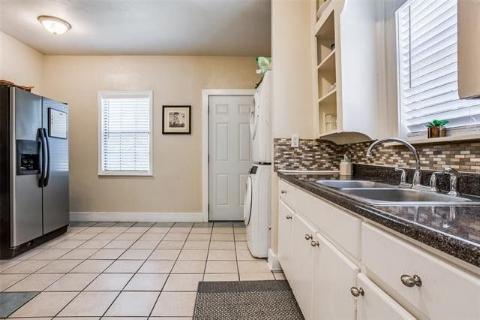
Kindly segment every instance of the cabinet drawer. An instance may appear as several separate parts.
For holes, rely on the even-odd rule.
[[[357,286],[364,290],[364,295],[359,297],[357,300],[357,320],[379,320],[383,319],[394,320],[415,320],[414,316],[410,314],[402,307],[378,287],[363,274],[359,274],[357,280]]]
[[[288,183],[284,181],[280,180],[279,183],[279,198],[292,209],[297,210],[296,205],[296,200],[298,197],[298,193],[302,192],[293,186]]]
[[[480,319],[480,278],[474,275],[465,272],[416,247],[373,226],[363,223],[362,228],[362,260],[369,272],[375,275],[392,291],[392,295],[397,295],[417,309],[425,318],[436,319]],[[402,275],[413,277],[417,274],[421,281],[412,281],[408,284],[408,278],[401,279]]]
[[[361,220],[358,218],[306,192],[301,192],[298,196],[297,205],[298,211],[316,226],[320,231],[320,233],[325,235],[348,252],[353,256],[360,259],[360,242]]]

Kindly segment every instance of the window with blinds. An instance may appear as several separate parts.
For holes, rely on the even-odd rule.
[[[100,113],[100,155],[99,164],[100,174],[109,175],[151,175],[152,171],[151,167],[152,115],[152,96],[151,92],[101,92],[99,95]]]
[[[400,131],[403,136],[414,135],[426,130],[425,124],[435,119],[449,121],[447,128],[462,128],[480,124],[480,101],[474,99],[470,100],[460,99],[458,93],[457,50],[457,0],[409,0],[396,12],[397,28],[397,50],[400,121]]]

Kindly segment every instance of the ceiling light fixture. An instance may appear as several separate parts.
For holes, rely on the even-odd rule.
[[[65,33],[69,30],[71,29],[71,24],[66,21],[57,17],[44,15],[42,15],[37,18],[38,20],[47,31],[55,35],[60,35]]]

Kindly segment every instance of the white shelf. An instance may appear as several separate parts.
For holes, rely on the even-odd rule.
[[[317,68],[319,71],[324,70],[334,70],[335,68],[335,49],[333,49],[318,65]]]
[[[338,134],[336,133],[342,132],[340,130],[336,129],[335,130],[329,131],[324,132],[319,135],[319,137],[323,137],[328,136],[334,134]]]
[[[321,16],[323,12],[326,8],[331,2],[333,0],[329,0],[325,1],[323,4],[322,3],[319,7],[316,14],[317,19],[319,19]]]
[[[337,92],[336,88],[330,91],[325,95],[318,100],[318,104],[324,104],[328,102],[334,102],[336,99],[336,92]]]

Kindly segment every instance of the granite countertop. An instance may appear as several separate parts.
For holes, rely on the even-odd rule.
[[[321,179],[339,179],[338,174],[315,174],[283,173],[279,172],[279,177],[317,196],[330,201],[342,207],[424,244],[441,251],[475,266],[480,268],[480,205],[469,205],[413,206],[409,205],[401,206],[372,205],[347,196],[339,190],[313,183]],[[384,175],[375,176],[362,174],[357,176],[354,172],[353,180],[370,180],[380,182],[392,183],[392,179]],[[359,172],[364,170],[353,170]]]

